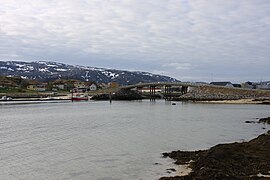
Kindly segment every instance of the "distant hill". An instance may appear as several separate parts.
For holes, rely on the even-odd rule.
[[[83,81],[93,81],[99,83],[116,82],[123,85],[131,84],[135,84],[141,82],[175,82],[179,80],[166,76],[159,75],[146,72],[134,71],[135,72],[129,71],[100,68],[84,66],[77,66],[54,62],[41,61],[33,62],[4,61],[0,61],[0,76],[19,76],[25,79],[34,79],[45,82],[57,79],[75,79]]]

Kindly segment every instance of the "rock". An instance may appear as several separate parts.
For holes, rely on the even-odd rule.
[[[225,100],[229,100],[250,99],[254,99],[254,97],[256,97],[256,101],[263,101],[263,104],[270,104],[269,95],[270,97],[270,91],[251,90],[238,88],[240,89],[233,88],[219,87],[199,86],[201,87],[196,87],[187,93],[179,97],[175,97],[171,98],[174,100],[187,101],[189,100],[194,101],[210,101]]]
[[[167,169],[165,170],[175,172],[177,171],[173,168],[169,168],[171,169]]]
[[[257,123],[254,121],[245,121],[245,123]]]
[[[116,92],[117,93],[111,94],[112,101],[113,100],[138,100],[142,99],[142,96],[136,92],[135,91],[127,90],[120,90]],[[97,94],[99,95],[95,95],[90,99],[95,100],[109,100],[110,98],[110,94]]]
[[[167,177],[163,177],[159,179],[164,180],[181,180],[204,179],[258,179],[257,174],[261,173],[262,174],[269,175],[270,163],[269,165],[270,159],[270,131],[263,134],[252,140],[248,142],[236,143],[224,144],[220,144],[209,149],[204,151],[174,151],[170,153],[163,153],[164,156],[172,158],[176,160],[175,164],[179,164],[194,160],[190,165],[193,171],[189,174],[185,176]]]
[[[109,100],[110,99],[109,96],[111,95],[107,94],[98,94],[93,96],[92,95],[91,100]]]
[[[138,100],[142,99],[142,96],[138,93],[135,91],[130,90],[126,90],[122,89],[123,90],[120,90],[114,94],[112,95],[112,99],[117,100]]]
[[[259,124],[260,123],[270,124],[270,117],[266,117],[268,118],[262,118],[259,120]]]

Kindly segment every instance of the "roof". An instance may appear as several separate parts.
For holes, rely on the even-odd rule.
[[[228,81],[229,82],[224,81],[226,82],[212,82],[209,84],[219,86],[225,86],[229,84],[233,84],[232,83]]]
[[[241,87],[241,84],[233,84],[234,87]]]

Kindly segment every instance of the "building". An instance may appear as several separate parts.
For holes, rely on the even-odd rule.
[[[60,84],[55,84],[54,83],[53,88],[55,88],[59,90],[67,90],[67,84],[63,84],[59,83]]]
[[[241,84],[233,84],[233,87],[241,88],[242,87]]]
[[[256,89],[269,90],[270,90],[270,82],[263,82],[256,84]]]
[[[94,83],[89,83],[87,82],[83,84],[77,84],[77,86],[75,86],[75,87],[72,91],[76,93],[83,93],[91,91],[93,91],[97,90],[97,85]]]
[[[228,81],[229,82],[224,81],[226,82],[211,82],[210,85],[220,86],[229,87],[234,87],[232,83]]]
[[[97,89],[97,85],[93,83],[89,86],[89,90],[92,91],[98,90]]]
[[[257,88],[255,87],[257,86],[253,83],[248,81],[246,82],[241,84],[242,88],[253,89]]]
[[[31,84],[27,86],[27,88],[28,90],[37,91],[41,92],[46,91],[46,85],[48,85],[44,83],[42,84]]]

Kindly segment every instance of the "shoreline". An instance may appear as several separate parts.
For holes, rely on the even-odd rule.
[[[160,180],[181,180],[204,179],[247,179],[270,178],[270,155],[270,130],[247,142],[219,144],[210,148],[206,150],[192,151],[174,151],[167,153],[163,153],[163,157],[166,158],[168,157],[174,159],[176,165],[179,165],[179,169],[182,170],[182,173],[177,173],[177,175],[173,177],[161,177]],[[266,118],[263,118],[258,121],[258,123],[264,123],[270,125],[270,117]]]
[[[270,105],[270,100],[264,100],[248,99],[240,99],[236,100],[216,100],[202,101],[198,101],[196,102],[206,103],[221,104],[261,104]]]

